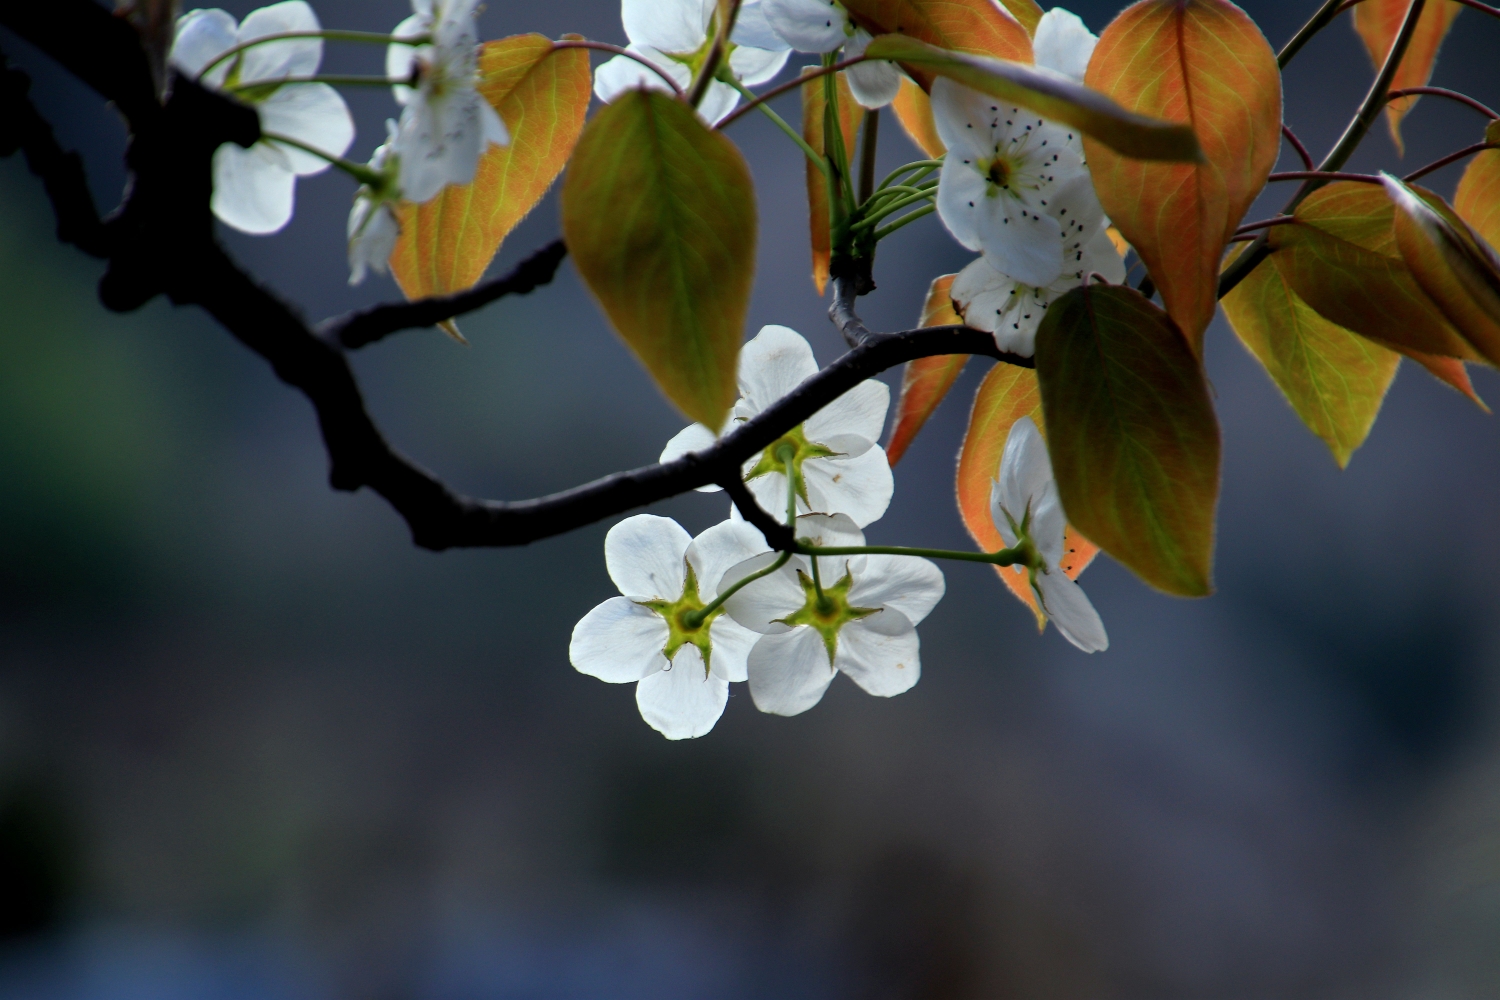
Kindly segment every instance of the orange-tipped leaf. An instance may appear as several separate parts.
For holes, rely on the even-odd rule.
[[[891,466],[895,465],[928,419],[945,397],[968,361],[968,355],[949,355],[922,358],[909,362],[905,368],[896,418],[886,452]],[[931,283],[918,326],[925,327],[948,325],[962,325],[963,321],[953,309],[949,291],[956,274],[939,276]]]

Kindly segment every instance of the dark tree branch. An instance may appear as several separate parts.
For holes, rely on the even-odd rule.
[[[551,281],[568,249],[560,238],[543,247],[521,262],[508,274],[455,294],[425,298],[407,303],[386,304],[325,321],[319,328],[320,334],[337,342],[347,349],[358,349],[399,331],[432,326],[438,323],[478,309],[506,295],[524,295]]]
[[[856,348],[870,342],[879,336],[869,329],[859,318],[854,308],[858,294],[857,283],[849,278],[834,276],[831,280],[833,294],[828,313],[830,318],[851,348]]]
[[[368,485],[406,519],[416,544],[431,549],[521,545],[710,484],[725,486],[745,517],[778,549],[790,547],[791,531],[757,506],[740,479],[743,463],[857,384],[895,365],[931,355],[979,354],[1029,368],[1031,360],[999,352],[991,335],[957,325],[873,334],[852,314],[852,294],[840,329],[858,334],[859,345],[787,396],[704,451],[614,475],[554,495],[511,503],[460,496],[389,445],[367,412],[343,344],[366,343],[403,326],[435,322],[507,292],[526,291],[550,277],[563,253],[559,243],[545,248],[506,278],[461,296],[381,308],[334,323],[320,336],[286,304],[239,269],[215,241],[209,209],[212,154],[224,141],[249,146],[260,137],[255,111],[177,76],[165,106],[155,102],[147,63],[134,32],[90,0],[49,0],[45,3],[0,5],[0,21],[28,37],[121,107],[129,119],[132,137],[126,159],[133,175],[125,206],[97,231],[90,229],[78,193],[87,191],[79,164],[63,155],[26,97],[24,77],[7,76],[0,130],[0,151],[24,148],[54,193],[64,228],[106,256],[109,267],[100,287],[101,302],[117,312],[137,308],[161,293],[177,304],[197,304],[271,365],[278,378],[305,394],[315,409],[330,461],[330,484],[348,492]]]

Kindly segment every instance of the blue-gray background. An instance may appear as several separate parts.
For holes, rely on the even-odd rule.
[[[17,158],[0,163],[0,875],[0,994],[8,998],[391,998],[1500,996],[1500,729],[1497,725],[1500,424],[1420,371],[1404,365],[1369,441],[1341,473],[1220,320],[1206,346],[1226,441],[1215,598],[1187,603],[1154,593],[1105,557],[1083,579],[1112,634],[1109,652],[1089,658],[1033,626],[986,568],[947,566],[949,594],[923,626],[924,680],[900,699],[873,700],[841,680],[815,710],[791,720],[759,715],[740,687],[711,736],[670,745],[640,722],[630,691],[574,673],[565,656],[572,622],[613,592],[602,565],[603,523],[522,550],[430,553],[414,549],[400,520],[373,494],[334,494],[309,406],[200,313],[157,302],[129,317],[104,313],[92,295],[100,266],[58,243],[40,187]],[[528,497],[651,460],[680,424],[565,265],[553,286],[466,319],[467,350],[434,332],[405,334],[357,356],[371,407],[396,443],[464,490],[497,497]],[[805,332],[825,362],[840,350],[809,282],[800,157],[756,115],[730,130],[752,162],[763,217],[750,325],[781,322]],[[386,279],[348,289],[342,234],[352,183],[333,173],[300,182],[296,220],[276,237],[223,236],[244,265],[315,319],[398,294]],[[872,539],[965,547],[952,499],[953,459],[982,364],[976,363],[898,469],[896,499]],[[1348,23],[1310,44],[1287,75],[1288,120],[1318,153],[1330,145],[1373,75]],[[118,200],[122,131],[114,115],[23,43],[0,33],[0,47],[36,76],[36,98],[66,144],[84,152],[100,205]],[[909,227],[884,247],[865,315],[877,329],[909,326],[929,279],[968,259],[934,220]],[[486,37],[532,30],[625,41],[609,0],[509,0],[484,11]],[[1434,81],[1500,103],[1493,67],[1500,24],[1467,11],[1448,41]],[[1407,121],[1409,166],[1477,139],[1482,121],[1468,109],[1427,98]],[[325,25],[387,30],[405,14],[401,0],[321,0]],[[557,234],[556,197],[549,197],[500,251],[502,269]],[[362,159],[395,109],[385,92],[352,93]],[[1274,46],[1285,41],[1315,3],[1248,3]],[[725,515],[720,497],[693,496],[660,506],[696,532]],[[330,45],[331,71],[378,72],[378,50]],[[1352,168],[1396,163],[1382,124]],[[899,164],[912,151],[890,126],[882,160]],[[1115,7],[1081,2],[1075,8],[1097,32]],[[1500,401],[1500,380],[1479,372],[1478,390]]]

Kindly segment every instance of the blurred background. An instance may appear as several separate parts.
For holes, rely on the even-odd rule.
[[[600,524],[522,549],[434,554],[414,548],[400,519],[372,493],[333,493],[310,406],[201,313],[159,301],[123,317],[97,305],[98,264],[59,244],[41,187],[16,156],[0,165],[0,995],[10,1000],[619,998],[1490,997],[1500,985],[1500,422],[1406,364],[1367,443],[1341,472],[1220,319],[1206,346],[1225,439],[1215,597],[1191,602],[1160,596],[1105,557],[1084,578],[1113,646],[1088,658],[1031,619],[985,567],[947,565],[948,595],[922,627],[924,678],[908,695],[880,701],[840,679],[816,709],[792,720],[758,714],[741,685],[709,737],[668,744],[639,719],[630,689],[576,674],[566,656],[572,623],[609,595]],[[525,498],[651,461],[683,421],[651,386],[566,263],[552,286],[465,318],[466,349],[433,330],[404,333],[355,357],[373,411],[395,443],[461,489],[490,497]],[[758,115],[729,130],[749,156],[760,196],[759,272],[747,336],[769,321],[799,328],[826,363],[842,349],[809,280],[801,160]],[[388,278],[348,288],[343,240],[352,182],[333,172],[299,182],[296,219],[273,238],[221,234],[240,262],[314,319],[399,296]],[[891,513],[868,532],[878,542],[968,547],[951,496],[955,454],[984,362],[976,361],[900,466]],[[83,152],[100,206],[119,201],[123,131],[113,112],[27,45],[0,31],[0,50],[35,76],[34,97],[66,146]],[[1288,120],[1317,154],[1331,146],[1373,74],[1352,29],[1341,22],[1316,39],[1287,72]],[[933,217],[888,241],[863,316],[878,330],[911,326],[929,280],[968,261]],[[1473,111],[1429,97],[1407,118],[1404,162],[1379,124],[1349,169],[1422,164],[1481,136]],[[506,0],[483,12],[485,37],[532,31],[626,41],[611,0]],[[1500,103],[1493,61],[1500,23],[1467,10],[1447,42],[1433,82]],[[387,31],[410,11],[398,0],[317,0],[325,26]],[[397,111],[386,92],[352,91],[362,161]],[[555,194],[502,247],[497,272],[558,233]],[[1247,2],[1274,47],[1288,39],[1316,2]],[[697,532],[726,516],[722,496],[691,495],[654,508]],[[380,50],[329,45],[329,72],[379,72]],[[892,167],[915,156],[889,120],[881,160]],[[1117,6],[1076,0],[1072,7],[1098,32]],[[1479,393],[1500,402],[1500,378],[1475,372]],[[1290,191],[1275,191],[1250,216],[1271,215]],[[1460,167],[1431,178],[1448,195]]]

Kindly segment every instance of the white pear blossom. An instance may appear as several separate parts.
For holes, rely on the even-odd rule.
[[[786,511],[788,492],[786,469],[778,456],[789,448],[799,513],[847,514],[861,528],[882,517],[895,489],[886,453],[877,443],[889,404],[889,388],[879,381],[870,380],[860,384],[787,433],[743,466],[747,485],[762,507],[776,514]],[[720,435],[762,412],[820,369],[806,340],[788,327],[768,325],[741,349],[738,378],[741,395]],[[660,456],[663,462],[712,446],[718,435],[702,424],[692,424],[670,440]]]
[[[940,217],[956,239],[968,249],[981,251],[995,269],[1033,287],[1047,287],[1064,272],[1063,248],[1051,235],[1050,205],[1062,187],[1086,172],[1073,131],[1050,123],[1031,112],[940,77],[934,84],[931,96],[936,128],[947,149],[939,180],[937,206]]]
[[[375,150],[369,163],[370,169],[379,175],[379,182],[362,185],[356,194],[347,227],[351,285],[358,285],[363,281],[368,268],[383,274],[388,272],[388,262],[400,234],[400,225],[393,208],[401,197],[397,175],[398,165],[394,155],[397,132],[396,122],[387,119],[387,141]]]
[[[781,38],[796,51],[811,53],[828,53],[842,48],[844,59],[862,55],[872,39],[871,35],[852,21],[843,5],[835,0],[762,0],[765,19]],[[895,64],[888,61],[873,61],[856,65],[846,71],[852,94],[862,106],[873,109],[885,106],[894,100],[899,90],[901,75]]]
[[[252,46],[226,59],[219,59],[232,48],[265,36],[321,29],[312,7],[302,0],[288,0],[252,11],[240,24],[223,9],[195,9],[179,18],[169,62],[186,77],[199,78],[205,86],[226,91],[257,110],[262,132],[287,137],[335,157],[342,156],[354,139],[354,124],[342,97],[326,83],[276,84],[280,80],[310,77],[318,72],[323,46],[321,38],[284,39]],[[238,230],[257,235],[274,233],[292,219],[296,177],[316,174],[330,167],[328,160],[282,142],[264,138],[247,149],[228,142],[214,152],[212,210],[219,219]]]
[[[954,280],[950,292],[955,308],[968,326],[993,333],[999,349],[1028,357],[1034,354],[1035,334],[1051,301],[1085,282],[1094,273],[1113,285],[1125,280],[1124,261],[1107,234],[1105,220],[1087,173],[1074,178],[1056,192],[1043,219],[1060,243],[1065,268],[1056,280],[1044,286],[1026,285],[996,270],[983,255],[964,268]]]
[[[627,49],[666,71],[683,91],[688,88],[714,42],[716,0],[622,0],[622,18],[629,43]],[[742,3],[731,37],[727,68],[748,87],[765,82],[778,75],[789,55],[789,48],[778,39],[766,23],[761,0]],[[625,56],[617,56],[602,64],[595,73],[595,94],[607,103],[626,90],[644,88],[663,90],[667,86],[652,70]],[[739,91],[717,79],[709,85],[699,105],[699,114],[712,125],[728,115],[739,102]]]
[[[729,682],[747,680],[747,658],[760,635],[737,624],[720,607],[697,626],[685,618],[715,600],[727,570],[768,549],[759,531],[744,522],[724,521],[693,538],[672,519],[642,514],[622,520],[606,535],[605,552],[608,574],[624,596],[609,599],[592,610],[574,627],[569,658],[578,671],[611,683],[636,683],[636,702],[645,721],[669,739],[697,738],[712,729],[726,706]]]
[[[398,37],[431,36],[431,43],[418,46],[394,44],[387,49],[387,75],[394,80],[416,77],[416,87],[398,86],[393,89],[398,102],[404,105],[395,146],[400,159],[400,184],[406,199],[420,203],[431,199],[447,184],[467,184],[473,180],[480,156],[490,144],[507,145],[510,137],[502,119],[477,90],[478,58],[477,0],[412,0],[414,14],[399,24],[393,33]]]
[[[920,678],[919,640],[915,629],[943,596],[945,585],[941,570],[925,558],[868,554],[851,556],[793,557],[781,568],[743,587],[725,602],[729,613],[738,623],[762,635],[748,657],[750,695],[760,711],[787,716],[803,713],[819,701],[837,673],[844,673],[869,694],[887,698],[908,691]],[[818,547],[863,546],[863,536],[850,518],[810,515],[799,518],[796,532],[803,541]],[[771,561],[767,554],[732,569],[726,578],[739,578]]]
[[[1060,7],[1056,7],[1046,12],[1039,20],[1033,39],[1035,65],[1060,73],[1077,83],[1083,82],[1087,66],[1098,40],[1078,16]]]
[[[1060,502],[1046,446],[1033,420],[1023,416],[1010,430],[1000,464],[998,479],[993,483],[991,493],[991,516],[1007,547],[1027,546],[1038,561],[1030,570],[1030,581],[1041,609],[1069,642],[1085,652],[1097,652],[1108,648],[1108,638],[1101,620],[1084,592],[1059,566],[1064,552],[1065,513]]]

